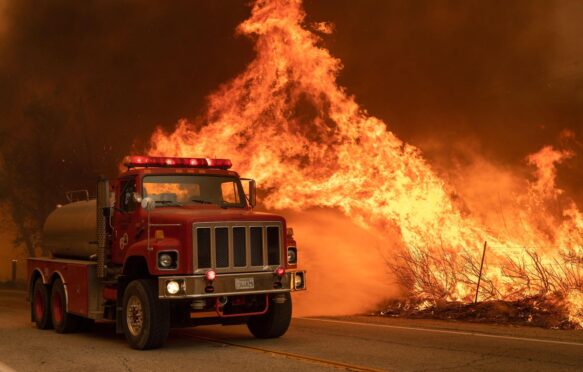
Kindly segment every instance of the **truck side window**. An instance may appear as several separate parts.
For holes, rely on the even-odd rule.
[[[135,210],[136,204],[133,196],[136,189],[134,179],[129,179],[131,180],[122,181],[122,184],[120,186],[121,191],[120,194],[120,209],[127,212],[131,212]]]
[[[223,202],[231,203],[233,204],[240,203],[238,189],[237,184],[234,182],[228,181],[230,182],[225,182],[221,183],[221,187],[222,199]]]

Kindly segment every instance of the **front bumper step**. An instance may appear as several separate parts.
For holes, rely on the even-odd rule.
[[[158,297],[161,299],[186,299],[209,298],[221,296],[285,293],[290,291],[305,290],[305,285],[306,271],[289,271],[281,278],[277,276],[272,272],[261,272],[217,274],[215,279],[211,282],[208,282],[203,275],[175,276],[163,276],[158,278]],[[169,282],[178,282],[180,290],[175,295],[168,292],[167,287]],[[295,275],[302,275],[301,286],[297,288]]]

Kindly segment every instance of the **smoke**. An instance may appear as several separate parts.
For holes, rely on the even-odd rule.
[[[50,124],[56,137],[55,150],[45,156],[47,165],[57,159],[66,170],[78,158],[90,175],[79,183],[92,183],[98,174],[116,176],[119,159],[146,140],[157,124],[174,122],[183,115],[197,116],[208,92],[239,71],[252,55],[248,42],[233,36],[233,29],[249,13],[245,4],[185,1],[168,4],[162,2],[104,1],[79,3],[75,1],[44,2],[24,1],[6,2],[3,15],[7,17],[1,44],[0,75],[0,130],[10,134],[10,140],[30,141],[32,135],[31,111],[40,106],[46,111],[61,113]],[[64,191],[72,181],[62,177]],[[61,171],[56,167],[54,176],[60,179]]]
[[[583,136],[581,90],[583,82],[583,49],[578,41],[582,26],[575,19],[583,15],[583,8],[575,2],[465,2],[461,3],[441,2],[379,1],[364,2],[335,1],[333,7],[327,2],[307,1],[305,5],[309,20],[328,20],[335,24],[335,33],[330,37],[325,36],[326,44],[345,66],[338,82],[356,96],[360,104],[373,114],[388,121],[389,128],[405,141],[419,146],[432,163],[447,156],[454,161],[465,161],[467,143],[471,143],[475,152],[494,165],[506,168],[510,166],[522,167],[525,156],[549,144],[560,145],[559,133],[569,127],[579,139]],[[580,156],[559,174],[559,183],[582,204],[583,193],[574,180],[583,176]],[[435,143],[445,144],[437,149]]]
[[[3,227],[0,231],[0,282],[12,280],[12,260],[17,260],[17,267],[16,274],[17,280],[24,280],[26,276],[26,255],[20,247],[13,244],[16,237],[16,229],[8,217],[10,213],[5,213],[0,218],[0,223]],[[0,203],[0,209],[5,212],[10,211],[10,207],[4,203]]]
[[[7,31],[8,27],[7,17],[6,13],[6,9],[8,4],[8,0],[0,0],[0,39],[2,38]]]
[[[294,298],[294,315],[299,316],[354,314],[373,309],[384,299],[397,295],[398,291],[394,280],[389,272],[383,253],[392,250],[399,237],[391,237],[379,232],[357,226],[351,219],[332,209],[314,209],[301,212],[283,211],[289,226],[293,227],[299,250],[299,267],[308,270],[307,292],[299,292]]]

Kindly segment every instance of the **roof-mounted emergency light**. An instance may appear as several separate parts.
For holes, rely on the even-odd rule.
[[[191,158],[169,157],[134,156],[127,156],[124,161],[124,164],[128,169],[138,167],[160,167],[183,168],[216,168],[226,170],[232,168],[232,162],[228,159]]]

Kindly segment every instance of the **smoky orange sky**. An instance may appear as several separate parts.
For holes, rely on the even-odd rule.
[[[509,165],[522,165],[525,156],[546,144],[559,143],[562,130],[569,127],[577,137],[568,144],[580,148],[583,126],[583,48],[581,44],[583,5],[577,1],[470,1],[466,2],[400,1],[309,1],[304,2],[309,21],[326,21],[335,24],[334,33],[324,37],[324,45],[345,64],[338,81],[372,114],[384,120],[401,139],[421,147],[430,159],[464,159],[463,147],[467,144],[494,161]],[[30,141],[39,119],[51,128],[55,143],[43,154],[43,164],[55,170],[53,179],[62,191],[91,182],[97,174],[116,175],[118,161],[131,149],[141,149],[158,124],[170,130],[180,118],[194,118],[201,114],[206,95],[241,71],[253,57],[252,41],[234,35],[234,28],[250,14],[246,1],[213,2],[113,1],[78,2],[74,1],[43,2],[25,1],[0,1],[0,147],[4,141]],[[558,182],[581,202],[583,195],[578,181],[583,177],[581,156],[561,168]],[[82,179],[71,179],[71,170],[83,167]],[[2,151],[4,158],[16,156],[8,151]]]

